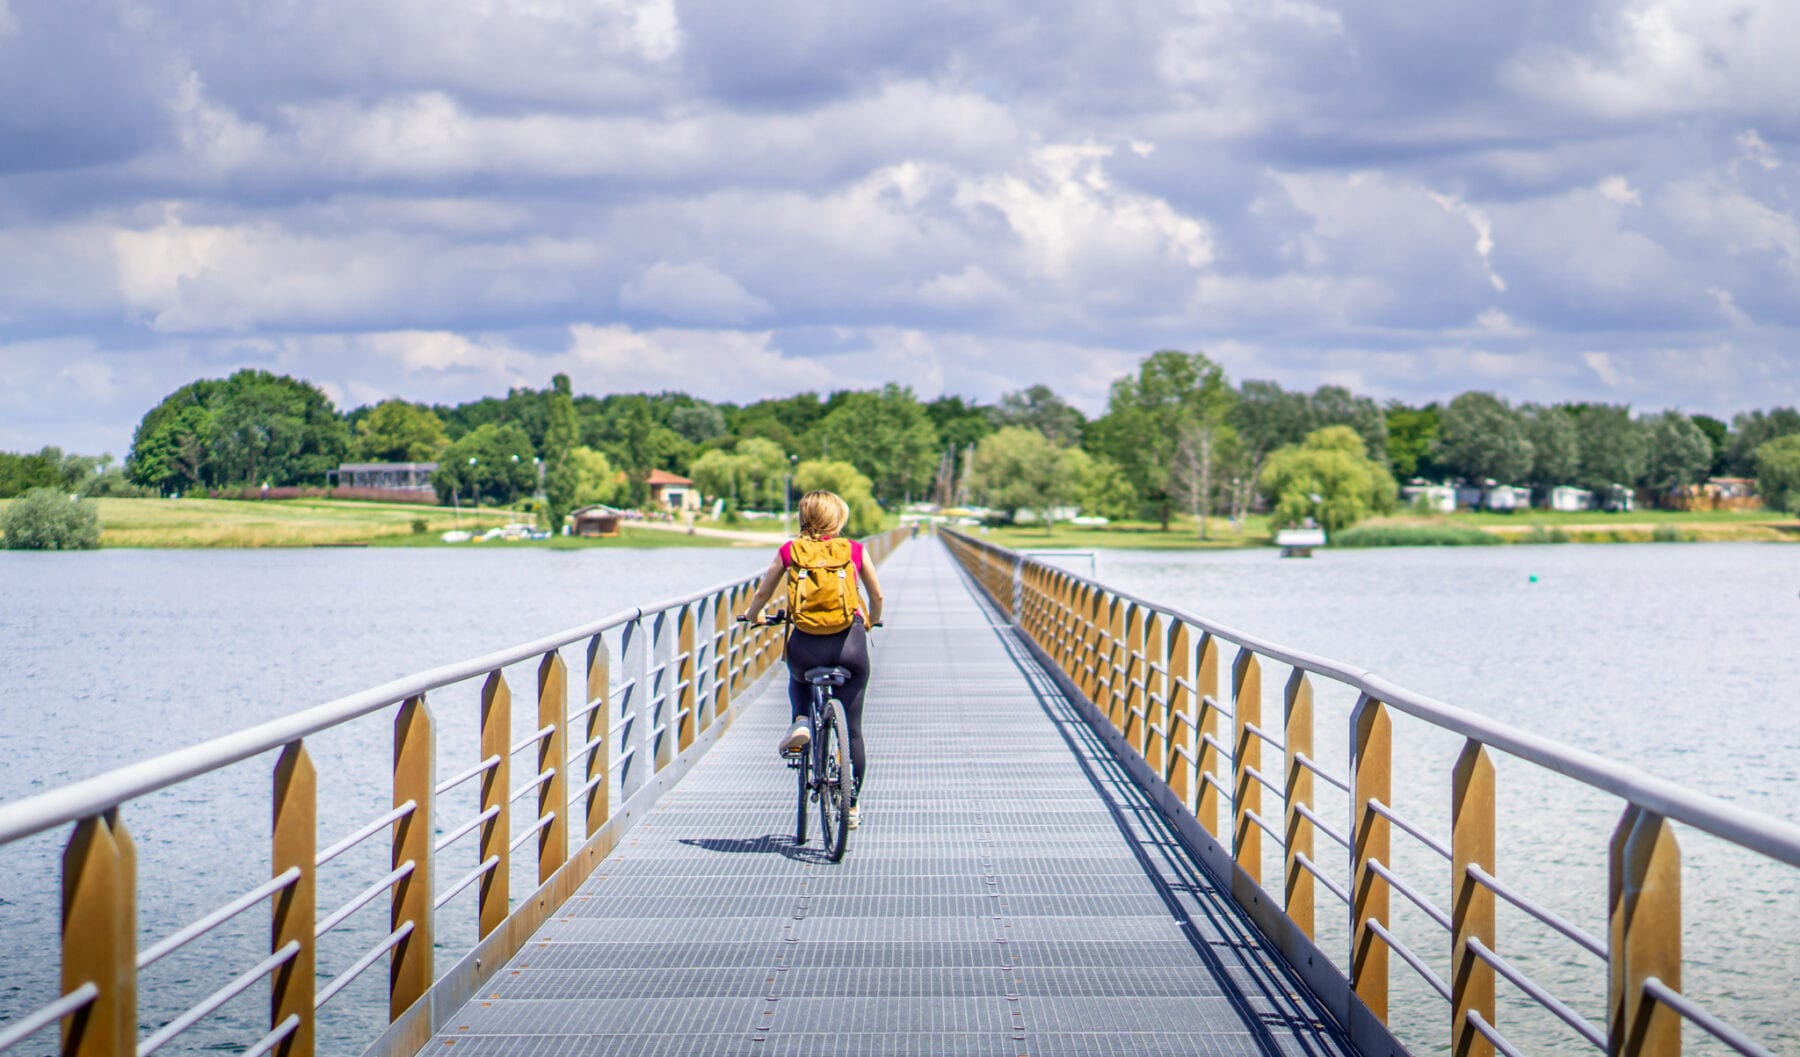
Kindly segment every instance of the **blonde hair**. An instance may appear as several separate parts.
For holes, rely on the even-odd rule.
[[[840,534],[849,518],[849,509],[847,503],[835,493],[824,490],[815,490],[802,496],[798,505],[799,527],[801,538],[816,540]]]

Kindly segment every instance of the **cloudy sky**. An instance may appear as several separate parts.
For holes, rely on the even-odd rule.
[[[1800,63],[1800,6],[1789,0],[1342,0],[905,0],[462,0],[0,0],[0,447],[124,451],[139,416],[175,385],[249,365],[310,377],[346,408],[391,396],[452,402],[570,374],[580,392],[677,389],[729,401],[891,381],[984,399],[1040,380],[1096,412],[1110,380],[1155,347],[1205,350],[1243,377],[1422,400],[1481,386],[1521,399],[1597,399],[1720,414],[1800,400]]]

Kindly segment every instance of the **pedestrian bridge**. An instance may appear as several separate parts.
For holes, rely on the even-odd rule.
[[[230,1052],[518,1055],[1158,1054],[1301,1055],[1522,1052],[1495,1011],[1498,990],[1536,1004],[1566,1032],[1555,1052],[1678,1055],[1685,1032],[1749,1055],[1771,1052],[1681,983],[1681,861],[1670,823],[1683,822],[1791,866],[1800,866],[1800,830],[1414,694],[1362,671],[1285,648],[948,531],[939,539],[871,538],[890,600],[865,713],[871,760],[862,824],[841,864],[794,842],[794,781],[772,750],[788,714],[776,633],[733,623],[753,585],[742,581],[373,689],[267,725],[0,807],[0,845],[63,827],[61,981],[56,995],[0,1024],[0,1052],[135,1055],[184,1049],[210,1019],[261,1020]],[[265,759],[272,829],[257,839],[270,879],[168,935],[140,938],[132,801],[200,775]],[[1601,935],[1550,910],[1496,856],[1494,756],[1548,769],[1618,798]],[[368,716],[392,723],[391,811],[356,822],[320,818],[310,738]],[[260,960],[223,968],[176,1009],[139,988],[140,970],[227,923],[258,915],[269,941]],[[1498,902],[1528,916],[1603,979],[1607,1007],[1591,1015],[1520,970],[1494,934]],[[1396,716],[1464,739],[1443,787],[1449,832],[1394,809],[1395,774],[1414,779],[1391,746]],[[379,963],[387,968],[385,1028],[346,1038],[334,999]],[[1314,682],[1355,695],[1346,723],[1317,740],[1345,750],[1315,752]],[[449,758],[439,736],[457,687],[470,691],[467,757]],[[353,849],[386,840],[386,876],[335,877]],[[386,908],[375,942],[350,950],[340,940]],[[1288,673],[1265,703],[1263,668]],[[1416,851],[1436,866],[1428,877],[1406,873]],[[43,955],[8,942],[0,963]]]

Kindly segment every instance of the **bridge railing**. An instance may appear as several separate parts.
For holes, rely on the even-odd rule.
[[[0,1026],[0,1055],[59,1024],[64,1057],[149,1057],[235,998],[267,981],[271,1001],[267,1032],[241,1050],[247,1056],[312,1057],[320,1008],[382,959],[388,960],[389,1030],[370,1049],[411,1055],[432,1036],[436,1015],[465,1001],[573,892],[648,804],[718,738],[737,701],[782,655],[780,630],[736,622],[757,582],[754,576],[645,608],[634,608],[542,639],[413,675],[239,732],[0,807],[0,847],[70,825],[63,858],[59,997]],[[133,800],[271,753],[272,826],[266,844],[244,852],[271,856],[271,878],[146,946],[138,945],[137,851],[125,815]],[[392,715],[391,808],[319,848],[318,774],[307,741],[359,719]],[[252,965],[217,969],[220,987],[139,1038],[138,974],[160,960],[262,905],[272,914],[267,956]],[[317,980],[319,942],[356,913],[386,898],[390,914],[387,934],[321,987]],[[387,833],[390,869],[341,906],[316,906],[319,875],[348,851]],[[472,683],[479,685],[479,756],[454,763],[441,759],[431,701]],[[451,966],[434,957],[444,913],[467,913],[471,887],[477,945]],[[530,735],[516,739],[510,666],[535,663]],[[440,853],[471,840],[476,841],[475,868],[452,878],[435,876]],[[514,856],[535,857],[538,888],[522,900],[510,892]],[[864,540],[876,562],[912,533],[908,527]],[[581,697],[571,709],[565,649],[577,654]],[[449,817],[451,794],[479,803],[468,817]],[[0,959],[36,957],[11,945]]]
[[[1110,724],[1113,747],[1195,833],[1208,863],[1367,1052],[1392,1043],[1388,1032],[1390,955],[1398,957],[1449,1006],[1448,1050],[1457,1057],[1521,1053],[1497,1028],[1496,988],[1503,980],[1609,1057],[1678,1057],[1684,1021],[1746,1057],[1773,1057],[1770,1050],[1682,991],[1681,855],[1670,823],[1680,822],[1780,863],[1800,868],[1800,828],[1402,688],[1368,671],[1289,648],[1167,605],[1148,601],[964,534],[942,533],[953,555],[1027,636],[1045,661]],[[1552,910],[1499,868],[1495,836],[1495,753],[1554,772],[1624,801],[1609,847],[1607,935],[1594,936]],[[1501,954],[1494,923],[1497,899],[1524,913],[1606,967],[1606,1023],[1592,1023]],[[1451,774],[1422,777],[1443,782],[1450,802],[1450,834],[1435,834],[1393,808],[1394,770],[1410,763],[1392,752],[1392,717],[1398,712],[1464,739]],[[1314,756],[1313,680],[1329,680],[1353,691],[1347,770],[1336,774]],[[1424,913],[1446,936],[1452,970],[1447,980],[1397,936],[1390,912],[1395,893]],[[1349,911],[1350,928],[1341,971],[1316,945],[1317,894],[1320,889]],[[1397,872],[1391,845],[1396,832],[1419,843],[1446,864],[1448,876],[1425,881]],[[1272,662],[1290,668],[1276,714],[1265,717],[1262,669]],[[1348,826],[1335,827],[1314,799],[1321,784],[1348,805]],[[1263,886],[1265,838],[1283,865],[1280,892]]]

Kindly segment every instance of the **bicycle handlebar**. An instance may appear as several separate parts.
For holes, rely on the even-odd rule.
[[[771,626],[789,622],[788,615],[785,611],[779,611],[756,621],[751,621],[747,615],[740,614],[735,618],[738,622],[753,623],[759,626]],[[883,621],[878,621],[868,625],[871,629],[885,626]]]

